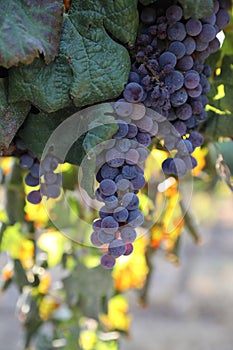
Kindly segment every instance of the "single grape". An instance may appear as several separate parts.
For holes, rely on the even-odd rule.
[[[193,101],[192,103],[191,101],[192,113],[196,115],[196,114],[200,114],[203,110],[203,105],[201,101]]]
[[[99,236],[97,231],[96,233],[95,231],[91,234],[90,239],[91,242],[94,246],[99,247],[103,245],[103,243],[99,240]]]
[[[134,249],[132,244],[130,243],[126,243],[126,250],[124,254],[122,255],[126,256],[130,255],[133,251],[133,249]]]
[[[118,168],[124,164],[124,155],[115,148],[114,148],[107,151],[105,157],[106,161],[110,167]]]
[[[226,27],[230,20],[230,17],[226,9],[220,9],[216,15],[216,25],[218,26],[219,30],[221,30],[225,27]]]
[[[137,103],[141,101],[143,99],[144,91],[142,87],[142,86],[137,83],[131,82],[133,83],[128,83],[125,88],[123,92],[123,95],[126,101],[132,103]]]
[[[129,82],[133,82],[140,83],[140,77],[138,73],[136,72],[131,71],[129,77]],[[120,117],[123,117],[128,115],[121,115],[126,113],[127,113],[124,109],[126,108],[122,106],[117,106],[117,110],[119,107],[119,114],[115,107],[115,110]],[[131,114],[130,112],[129,116]]]
[[[44,179],[44,180],[47,186],[48,185],[55,184],[57,182],[58,174],[53,173],[51,172],[52,173],[47,172],[46,174],[45,172]]]
[[[43,189],[41,186],[41,191],[43,194],[44,195],[48,197],[46,198],[54,198],[54,199],[59,197],[61,192],[60,186],[59,186],[56,184],[48,184],[48,185],[46,184]]]
[[[107,216],[111,216],[112,214],[112,209],[107,208],[107,206],[106,205],[102,206],[99,210],[99,214],[100,218],[103,219],[107,217]],[[101,221],[102,224],[102,220],[101,219]]]
[[[175,158],[171,161],[170,166],[170,172],[178,176],[178,177],[182,177],[185,176],[186,172],[187,172],[187,168],[184,161],[182,159],[178,158]]]
[[[139,173],[135,178],[131,180],[131,184],[134,190],[138,191],[139,190],[144,186],[146,182],[145,179],[143,175]]]
[[[30,169],[32,166],[34,162],[34,158],[28,154],[22,154],[20,157],[19,162],[20,166],[25,169]]]
[[[139,202],[139,198],[133,193],[126,193],[122,198],[122,205],[128,210],[133,210],[138,209]]]
[[[216,35],[216,30],[214,26],[210,24],[203,24],[202,29],[199,35],[198,34],[198,39],[199,39],[203,42],[208,42],[208,43],[214,39]]]
[[[99,186],[101,193],[105,195],[105,196],[109,196],[113,195],[116,191],[117,189],[116,185],[114,181],[110,179],[105,179],[100,182],[100,186]]]
[[[128,132],[128,125],[125,121],[119,120],[118,121],[118,130],[113,136],[113,138],[117,139],[122,138],[126,136]]]
[[[39,184],[39,179],[32,176],[30,172],[26,175],[24,182],[25,180],[26,185],[33,187],[38,186]]]
[[[192,106],[191,108],[190,104],[186,103],[182,105],[176,109],[176,116],[181,120],[185,120],[189,119],[192,115]]]
[[[175,41],[171,42],[171,43],[168,48],[168,51],[172,52],[176,57],[178,59],[182,58],[185,54],[186,50],[184,43],[183,43],[179,41]]]
[[[114,103],[114,109],[118,116],[123,117],[129,117],[133,110],[133,108],[132,104],[125,101],[118,101]],[[136,74],[138,73],[131,72],[132,75],[132,73]],[[138,80],[137,84],[139,82]]]
[[[50,156],[46,156],[41,162],[42,169],[43,169],[47,172],[54,171],[57,167],[59,165],[59,161],[56,157]]]
[[[196,38],[196,50],[197,52],[201,52],[208,48],[209,43],[207,42],[202,42],[200,39]]]
[[[194,148],[195,148],[202,145],[203,143],[203,137],[199,132],[193,131],[191,131],[188,139],[192,144]]]
[[[196,71],[192,70],[191,71],[187,71],[184,78],[184,83],[185,87],[189,89],[193,89],[197,87],[200,81],[200,77],[198,73]]]
[[[35,191],[32,191],[28,193],[27,198],[28,202],[29,202],[33,204],[38,204],[40,203],[42,199],[41,194],[39,190]]]
[[[113,196],[106,197],[104,201],[105,202],[105,206],[109,209],[114,209],[118,207],[118,198],[116,196],[112,195]]]
[[[115,257],[116,258],[120,257],[122,255],[126,252],[126,244],[120,239],[114,239],[109,245],[108,250],[108,254]]]
[[[139,132],[138,133],[136,137],[137,141],[142,145],[146,147],[148,147],[151,143],[151,137],[149,133]]]
[[[143,116],[145,117],[141,119],[136,122],[137,126],[140,130],[142,132],[150,132],[151,128],[152,130],[153,125],[153,121],[150,117],[146,116]]]
[[[200,96],[202,92],[202,88],[201,84],[197,84],[199,85],[195,88],[193,89],[187,89],[187,92],[189,96],[195,98]]]
[[[187,71],[191,69],[192,69],[193,65],[193,58],[190,56],[186,55],[180,59],[177,63],[176,68],[183,71]]]
[[[187,34],[191,36],[197,36],[202,30],[202,24],[200,20],[194,19],[189,19],[186,23],[185,27],[186,27]]]
[[[113,218],[118,222],[123,223],[121,222],[126,222],[127,218],[128,218],[128,214],[129,214],[127,209],[124,207],[118,207],[114,210],[113,214]]]
[[[123,165],[122,172],[123,178],[130,180],[134,179],[137,175],[138,172],[137,171],[135,167],[136,166],[130,165],[125,165],[124,167]]]
[[[193,37],[188,36],[182,41],[184,42],[182,42],[185,48],[185,54],[187,55],[191,55],[196,49],[196,42]],[[183,54],[182,58],[184,56]]]
[[[176,5],[171,5],[173,6],[169,6],[166,11],[166,16],[169,23],[172,24],[179,21],[182,17],[183,15],[183,11],[181,7]]]
[[[125,153],[125,159],[127,164],[132,165],[137,164],[139,160],[139,154],[137,150],[135,149],[130,149],[129,151]]]
[[[121,179],[117,182],[117,188],[119,191],[123,191],[123,192],[129,189],[130,185],[130,181],[126,179],[123,178]]]
[[[140,147],[137,148],[138,154],[139,154],[139,158],[138,162],[141,163],[145,161],[147,159],[148,155],[148,150],[145,148],[140,146]]]
[[[163,53],[162,53],[159,58],[159,60],[158,60],[161,67],[163,68],[167,65],[172,65],[170,66],[175,67],[176,63],[177,63],[177,59],[175,55],[171,52],[167,51]]]
[[[206,17],[201,19],[201,20],[203,23],[207,23],[213,25],[215,25],[216,21],[216,17],[215,13],[214,13],[210,14],[210,15]]]
[[[115,234],[117,231],[119,227],[119,225],[117,221],[111,216],[107,216],[103,218],[101,224],[102,231],[104,231],[106,233]]]
[[[116,260],[113,255],[104,254],[101,258],[101,266],[107,269],[112,269],[114,266],[116,262]]]
[[[162,164],[162,169],[165,174],[171,174],[170,167],[170,165],[173,160],[172,158],[168,158],[164,160]]]
[[[138,133],[138,129],[136,125],[132,124],[128,124],[128,134],[125,136],[130,139],[134,138],[137,134]]]
[[[168,39],[172,41],[183,41],[186,36],[186,30],[184,24],[180,22],[176,22],[173,26],[169,27],[167,31]]]
[[[184,81],[184,77],[182,73],[176,70],[175,70],[169,74],[165,77],[165,84],[168,86],[172,86],[175,92],[176,91],[183,87]]]
[[[120,232],[121,238],[124,243],[130,243],[134,242],[137,237],[137,234],[134,228],[132,227],[127,226],[122,228],[121,228]]]
[[[175,128],[181,136],[186,134],[187,128],[186,124],[183,122],[179,120],[177,121],[175,121],[173,125],[174,125]]]
[[[97,219],[93,221],[92,226],[93,230],[97,232],[99,232],[101,229],[101,222],[103,222],[99,219]]]
[[[177,91],[176,91],[172,94],[171,95],[171,103],[173,107],[178,107],[182,105],[187,102],[188,96],[186,90],[183,88],[182,88]]]
[[[131,145],[131,143],[129,139],[125,138],[118,140],[117,144],[116,145],[116,149],[120,151],[118,152],[126,152],[130,149]]]
[[[141,211],[137,209],[135,210],[129,211],[128,221],[129,225],[130,226],[134,228],[135,228],[142,225],[144,221],[144,218],[141,212],[139,212]]]
[[[102,179],[109,179],[114,180],[116,176],[120,173],[120,170],[118,168],[114,168],[105,163],[100,170],[100,172]]]

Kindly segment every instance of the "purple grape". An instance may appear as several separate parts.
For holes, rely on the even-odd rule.
[[[192,70],[187,72],[186,73],[184,79],[184,83],[185,87],[189,89],[193,89],[197,87],[200,81],[200,77],[198,73],[196,71]]]
[[[128,210],[133,210],[138,209],[139,201],[138,197],[133,193],[126,193],[122,198],[122,205]]]
[[[162,53],[159,58],[159,60],[158,60],[161,67],[163,68],[167,65],[171,65],[174,68],[177,62],[177,58],[176,57],[172,52],[167,51],[163,53]]]
[[[138,133],[136,137],[137,141],[142,145],[146,147],[148,147],[151,143],[151,137],[149,133],[139,132]]]
[[[194,148],[201,146],[203,143],[203,136],[199,133],[195,131],[191,131],[188,139],[192,144]]]
[[[195,114],[200,114],[203,110],[203,105],[201,101],[193,101],[191,104],[192,109],[192,113]]]
[[[142,86],[137,83],[131,82],[133,83],[128,83],[125,88],[123,92],[123,95],[126,101],[132,103],[137,103],[141,101],[142,101],[144,93]]]
[[[116,258],[120,257],[122,254],[123,256],[126,251],[126,245],[123,241],[119,239],[114,239],[109,245],[108,250],[108,254],[115,257]]]
[[[182,105],[176,109],[176,116],[181,120],[185,120],[189,119],[192,115],[192,106],[191,108],[190,104],[186,103]]]
[[[46,156],[41,162],[42,170],[43,168],[46,172],[50,172],[55,170],[59,164],[59,160],[55,157],[51,156]]]
[[[105,163],[100,170],[100,172],[102,179],[109,179],[114,180],[115,178],[120,172],[118,168],[114,168]],[[100,180],[99,182],[101,182]]]
[[[42,199],[41,194],[39,190],[35,191],[33,191],[28,193],[27,198],[28,202],[32,203],[33,204],[38,204],[40,203]]]
[[[187,89],[187,92],[189,96],[195,98],[200,96],[202,92],[202,87],[199,83],[198,86],[196,88],[192,89]]]
[[[58,174],[52,173],[47,172],[46,174],[45,172],[44,179],[44,180],[47,186],[48,185],[55,184],[57,182]]]
[[[97,231],[96,233],[95,231],[91,234],[90,239],[91,242],[94,246],[99,247],[103,245],[103,243],[99,240],[99,236]]]
[[[170,165],[170,172],[173,174],[178,175],[176,176],[181,177],[185,176],[186,172],[187,172],[187,168],[185,163],[182,159],[178,158],[174,158],[171,162]]]
[[[189,19],[186,23],[185,27],[186,27],[187,34],[191,36],[197,36],[202,30],[202,24],[200,20],[194,19]]]
[[[19,163],[22,168],[26,169],[30,169],[32,166],[34,162],[34,158],[28,154],[22,154],[20,157]]]
[[[183,122],[179,120],[177,121],[175,121],[174,124],[173,124],[176,129],[181,136],[186,134],[187,128],[186,124]]]
[[[214,26],[210,24],[203,24],[202,29],[199,35],[198,34],[198,39],[202,41],[203,42],[208,42],[208,43],[214,39],[216,35],[216,30]]]
[[[230,17],[226,9],[220,9],[217,14],[216,17],[216,25],[218,26],[219,30],[221,30],[228,25],[229,21],[230,21]]]
[[[144,221],[144,218],[141,212],[138,209],[136,210],[129,211],[128,221],[129,225],[130,226],[134,228],[135,228],[142,225]]]
[[[185,47],[185,53],[186,55],[190,55],[195,51],[196,47],[196,42],[192,37],[188,36],[183,40],[183,44]]]
[[[134,190],[137,191],[141,189],[145,184],[145,179],[143,175],[141,174],[139,172],[135,178],[131,180],[131,184]]]
[[[129,103],[123,100],[124,101],[118,101],[114,103],[114,109],[118,116],[123,117],[127,117],[132,113],[133,109],[132,104]],[[132,76],[133,74],[137,76],[138,77],[138,81],[135,82],[139,83],[140,81],[139,75],[135,72],[131,72],[130,75]]]
[[[196,42],[196,50],[197,52],[201,52],[208,48],[209,43],[207,42],[203,42],[199,39],[197,37]]]
[[[121,222],[126,222],[128,217],[128,210],[124,207],[118,207],[114,210],[113,214],[113,218],[118,222],[123,223]]]
[[[138,129],[136,125],[134,124],[128,124],[128,134],[125,136],[130,139],[135,137],[137,135],[138,131]]]
[[[126,256],[130,255],[133,251],[133,249],[134,249],[132,244],[130,243],[126,243],[126,250],[124,254],[122,255]]]
[[[169,23],[172,24],[179,21],[182,17],[183,15],[183,11],[181,7],[176,5],[171,5],[173,6],[169,6],[166,11],[166,16]]]
[[[179,154],[183,155],[187,155],[193,152],[193,148],[192,144],[189,140],[185,139],[186,140],[180,140],[177,144],[177,149],[179,153]]]
[[[130,243],[134,242],[137,237],[137,234],[134,228],[127,226],[122,228],[121,228],[120,232],[122,241],[125,243]]]
[[[125,165],[124,167],[123,165],[122,172],[123,178],[126,179],[130,180],[134,179],[137,175],[138,172],[137,171],[135,167],[136,166],[130,165]]]
[[[59,186],[56,184],[45,184],[47,185],[43,184],[46,186],[41,187],[41,191],[43,195],[47,196],[47,198],[52,198],[54,199],[59,197],[61,192],[60,186]]]
[[[130,185],[130,181],[126,179],[123,178],[118,181],[117,182],[117,188],[119,191],[123,191],[123,192],[129,189]]]
[[[171,103],[173,107],[178,107],[182,105],[187,102],[188,96],[186,90],[183,88],[180,89],[172,94],[171,95]]]
[[[169,74],[165,78],[165,84],[168,86],[173,86],[171,87],[175,90],[174,91],[180,90],[178,89],[182,88],[184,81],[184,77],[182,73],[176,70],[175,70]]]
[[[105,179],[100,182],[100,186],[99,186],[101,193],[105,195],[105,196],[109,196],[113,195],[116,191],[117,189],[116,185],[114,181],[110,179]]]
[[[117,139],[122,138],[126,136],[128,132],[128,124],[125,122],[121,120],[118,120],[118,130],[113,136],[113,138]]]
[[[107,216],[111,216],[112,214],[112,209],[107,208],[107,206],[106,205],[102,206],[99,210],[99,214],[100,218],[103,219],[107,217]],[[102,220],[101,219],[101,221],[102,224]]]
[[[112,269],[114,266],[116,262],[116,260],[113,255],[104,254],[101,258],[101,266],[105,268],[106,269]]]
[[[165,174],[171,174],[170,169],[170,165],[173,159],[172,158],[168,158],[164,160],[162,164],[162,169]]]
[[[173,26],[169,27],[167,31],[168,39],[172,41],[183,41],[186,36],[186,30],[184,24],[180,22],[176,22]]]
[[[33,187],[38,186],[39,184],[39,179],[32,176],[31,173],[28,173],[26,176],[24,182],[25,180],[26,185]]]
[[[119,227],[119,225],[117,221],[111,216],[106,216],[106,217],[102,219],[101,225],[102,231],[104,231],[106,233],[116,233]]]
[[[210,53],[210,49],[208,46],[206,49],[200,52],[196,52],[195,57],[198,62],[204,63],[205,60],[209,57]]]
[[[193,66],[193,58],[190,56],[186,55],[180,59],[177,63],[176,68],[183,71],[187,71],[191,69]]]
[[[113,209],[117,208],[118,204],[118,198],[116,196],[112,195],[113,196],[106,197],[104,201],[105,201],[105,206],[109,209]]]
[[[212,14],[206,17],[201,19],[201,20],[203,23],[207,23],[213,25],[215,25],[216,21],[216,17],[215,13],[212,13]]]
[[[118,152],[126,152],[130,149],[131,145],[131,143],[129,139],[125,138],[118,140],[117,144],[116,145],[116,149],[120,151]]]
[[[210,54],[214,53],[218,51],[220,47],[220,40],[219,42],[218,38],[214,38],[209,44]]]
[[[98,219],[97,219],[93,221],[92,226],[93,230],[97,232],[99,232],[101,229],[101,224],[102,220]]]
[[[185,46],[182,42],[178,41],[174,41],[169,45],[168,50],[169,51],[175,55],[177,59],[178,59],[182,58],[185,54],[186,50]]]

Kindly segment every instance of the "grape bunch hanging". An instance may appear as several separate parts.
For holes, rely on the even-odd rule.
[[[119,100],[112,102],[118,127],[118,131],[113,135],[112,139],[105,142],[102,151],[97,155],[96,170],[96,179],[99,184],[95,194],[97,200],[104,203],[99,212],[99,218],[92,223],[93,232],[90,239],[93,245],[100,248],[104,252],[101,259],[101,265],[105,268],[112,268],[119,256],[132,254],[133,248],[133,243],[137,237],[136,228],[143,224],[144,219],[139,207],[139,200],[137,194],[145,184],[144,171],[144,164],[148,154],[148,147],[151,143],[152,138],[156,137],[163,140],[164,148],[176,154],[173,158],[169,157],[163,162],[162,166],[164,173],[184,177],[188,171],[197,165],[196,159],[192,155],[194,149],[203,143],[203,137],[198,131],[200,123],[204,121],[206,117],[205,106],[209,103],[206,95],[210,89],[208,78],[211,73],[210,68],[205,62],[209,55],[217,51],[221,45],[216,35],[229,23],[229,15],[225,7],[225,1],[214,1],[214,11],[210,16],[200,19],[185,19],[183,15],[183,9],[178,3],[165,7],[157,7],[153,5],[140,9],[140,31],[134,47],[129,49],[131,57],[131,69],[128,82]],[[16,145],[21,154],[20,163],[23,168],[30,169],[24,181],[30,186],[40,186],[40,190],[31,191],[26,198],[34,204],[40,203],[42,197],[55,198],[60,195],[61,177],[56,171],[60,161],[50,154],[43,160],[41,166],[35,156],[18,141]]]
[[[205,62],[209,55],[217,51],[220,47],[220,42],[216,36],[229,22],[229,15],[222,2],[214,1],[214,13],[207,17],[200,19],[184,19],[182,6],[172,5],[166,8],[146,7],[141,11],[142,30],[131,53],[132,64],[128,83],[123,92],[123,99],[116,102],[114,108],[120,119],[118,123],[118,131],[107,145],[110,148],[101,154],[103,164],[98,171],[96,178],[100,184],[96,194],[97,199],[105,203],[99,212],[100,218],[93,223],[92,243],[98,247],[102,247],[105,252],[101,259],[101,265],[106,268],[112,268],[115,264],[117,258],[122,255],[129,255],[133,250],[133,241],[137,238],[136,228],[143,223],[143,216],[138,208],[139,202],[137,193],[145,184],[143,166],[146,156],[145,148],[151,144],[151,137],[157,136],[164,141],[164,147],[169,151],[176,150],[175,157],[166,159],[163,163],[162,168],[165,173],[183,177],[189,169],[194,168],[197,164],[196,159],[191,155],[195,148],[203,144],[203,136],[197,131],[199,124],[206,119],[205,107],[209,101],[206,95],[210,89],[208,78],[211,73],[210,68]],[[143,106],[149,107],[160,115],[162,119],[153,120],[149,111],[142,112]]]

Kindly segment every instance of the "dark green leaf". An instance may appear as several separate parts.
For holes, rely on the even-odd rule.
[[[223,137],[233,137],[233,115],[225,115],[217,114],[211,111],[209,111],[209,116],[205,124],[204,129],[203,127],[205,137],[209,137],[215,139],[217,139],[222,136]]]
[[[26,117],[30,109],[30,104],[27,102],[22,102],[12,103],[8,104],[5,89],[5,84],[4,79],[0,79],[0,152],[9,146],[16,133]]]
[[[58,57],[47,66],[42,59],[35,60],[32,64],[27,66],[21,65],[17,68],[10,69],[9,78],[10,101],[14,102],[21,101],[29,101],[43,111],[52,112],[71,105],[73,100],[74,104],[79,107],[118,97],[121,93],[128,78],[130,66],[130,61],[128,52],[124,47],[113,41],[107,33],[105,27],[123,41],[132,42],[136,35],[137,19],[136,5],[135,0],[124,10],[125,1],[121,0],[114,1],[92,0],[83,1],[79,0],[73,0],[68,15],[64,15],[63,26]],[[133,22],[128,21],[133,16]],[[124,33],[128,31],[128,38]],[[129,26],[134,29],[129,30]],[[122,30],[118,31],[120,26]]]
[[[1,34],[0,39],[0,65],[8,68],[19,63],[30,64],[35,57],[39,57],[42,53],[47,64],[54,59],[58,52],[58,50],[62,20],[62,0],[44,0],[40,3],[36,0],[32,0],[28,1],[24,0],[12,0],[10,1],[1,1],[0,14],[0,30]]]
[[[29,283],[25,272],[21,262],[19,259],[15,259],[14,262],[14,279],[18,287],[21,289],[26,285],[29,285]]]
[[[179,1],[183,8],[184,12],[184,17],[187,18],[203,18],[210,15],[212,12],[213,14],[213,0],[195,0],[197,1],[191,0],[179,0]]]

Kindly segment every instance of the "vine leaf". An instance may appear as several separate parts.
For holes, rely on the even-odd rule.
[[[26,117],[31,107],[30,103],[26,102],[22,102],[12,103],[8,104],[7,97],[5,92],[4,79],[0,79],[0,152],[3,152],[4,149],[9,147],[10,144],[16,133]]]
[[[25,64],[29,64],[37,57],[42,53],[47,64],[53,60],[58,53],[58,49],[62,22],[62,16],[63,2],[60,0],[43,0],[38,4],[38,0],[12,0],[10,1],[1,1],[0,16],[0,30],[1,34],[0,41],[0,64],[6,68],[16,65],[20,62]]]
[[[203,18],[210,15],[212,12],[213,14],[213,0],[195,0],[197,1],[189,0],[179,0],[179,1],[183,8],[184,12],[184,17],[187,18]]]
[[[125,47],[114,41],[109,35],[106,30],[110,31],[119,41],[132,43],[135,38],[138,23],[136,1],[131,1],[129,6],[126,0],[105,1],[101,0],[73,0],[68,14],[64,14],[63,24],[58,57],[47,66],[41,58],[33,61],[32,65],[13,67],[9,73],[9,97],[12,102],[28,100],[42,111],[50,113],[74,104],[79,107],[90,105],[99,102],[118,97],[121,93],[128,78],[130,67],[130,60],[128,52]],[[120,32],[119,27],[124,28]]]
[[[212,111],[208,111],[208,118],[203,128],[205,137],[210,137],[214,139],[217,139],[222,136],[223,137],[229,137],[233,138],[233,115],[226,115],[218,114]]]

